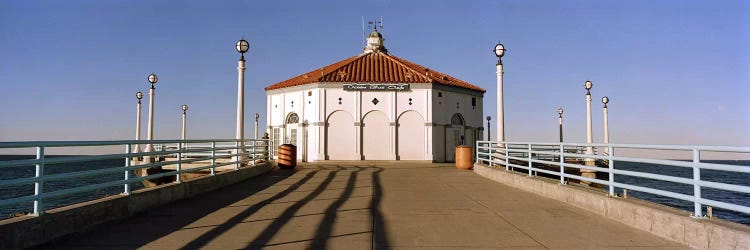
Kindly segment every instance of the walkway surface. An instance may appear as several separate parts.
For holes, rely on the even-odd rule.
[[[132,218],[98,227],[87,233],[72,236],[47,244],[41,248],[129,249],[135,248],[166,249],[228,249],[261,248],[299,249],[444,248],[464,249],[468,248],[581,249],[628,248],[651,249],[681,249],[685,247],[632,228],[567,204],[499,184],[468,171],[457,170],[448,164],[406,163],[340,162],[341,163],[312,164],[293,170],[275,170],[268,174],[213,192],[150,210]]]

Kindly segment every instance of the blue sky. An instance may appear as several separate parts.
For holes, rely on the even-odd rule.
[[[565,141],[585,142],[585,80],[593,81],[594,141],[602,141],[602,95],[610,96],[610,141],[620,143],[750,145],[750,4],[745,1],[191,1],[179,4],[173,1],[3,1],[0,6],[0,84],[4,89],[0,104],[0,141],[37,140],[91,140],[130,139],[135,136],[135,91],[147,92],[146,76],[153,71],[161,78],[157,85],[155,139],[179,138],[181,103],[190,105],[188,131],[189,138],[230,138],[234,136],[237,79],[235,41],[244,36],[251,43],[246,74],[246,134],[252,134],[252,113],[259,112],[265,118],[265,95],[263,87],[362,52],[361,18],[384,18],[386,45],[390,53],[486,88],[485,112],[495,117],[495,61],[491,48],[499,41],[506,45],[505,70],[506,139],[520,141],[555,141],[557,137],[557,106],[565,107]],[[143,137],[147,112],[144,105]]]

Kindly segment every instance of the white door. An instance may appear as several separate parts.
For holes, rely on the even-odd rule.
[[[400,116],[398,120],[397,140],[398,144],[397,151],[400,160],[425,160],[425,151],[426,146],[424,121],[421,115],[414,111],[408,111]]]
[[[299,129],[299,116],[295,113],[292,112],[287,116],[286,121],[286,129],[285,134],[284,143],[295,145],[297,150],[297,160],[301,160],[302,155],[301,154],[302,147],[299,144],[300,139],[298,133]]]
[[[336,111],[331,114],[327,120],[325,133],[326,135],[325,145],[327,160],[360,160],[359,155],[356,151],[356,129],[353,117],[344,111]]]
[[[446,149],[446,161],[449,162],[454,162],[455,160],[455,150],[456,146],[458,146],[460,142],[460,133],[458,128],[447,128],[446,131],[446,145],[445,143]]]
[[[388,117],[381,111],[372,111],[365,116],[362,123],[362,154],[365,160],[389,160],[390,156],[389,152],[390,146],[390,127]]]
[[[290,144],[297,146],[298,146],[298,142],[297,133],[298,129],[296,124],[287,124],[286,133],[285,143]]]

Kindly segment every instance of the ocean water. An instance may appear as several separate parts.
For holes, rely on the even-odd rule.
[[[49,209],[92,200],[108,196],[121,194],[124,190],[124,185],[109,187],[91,191],[78,193],[43,200],[43,209]],[[44,169],[44,174],[47,175],[110,168],[114,168],[124,166],[125,159],[111,159],[109,160],[100,160],[74,163],[54,164],[45,164]],[[115,172],[113,173],[91,176],[79,177],[74,179],[64,180],[54,180],[45,182],[43,186],[45,192],[50,192],[70,188],[95,184],[110,182],[124,179],[124,172]],[[35,173],[35,167],[34,165],[3,168],[0,172],[0,180],[34,177]],[[8,186],[0,187],[0,199],[6,199],[30,195],[34,195],[34,183],[17,186]],[[6,206],[0,206],[0,219],[4,219],[19,213],[29,213],[33,211],[33,202],[26,202],[24,203]],[[0,155],[0,161],[11,160],[30,159],[34,159],[36,156],[28,155]],[[131,190],[136,190],[144,187],[141,182],[131,184]],[[65,156],[44,156],[50,158],[63,157]],[[135,178],[134,174],[131,170],[131,178]]]
[[[661,165],[642,163],[623,162],[615,161],[615,169],[627,170],[665,175],[692,179],[694,171],[690,168]],[[645,178],[635,177],[620,175],[615,175],[614,179],[618,182],[654,188],[688,195],[692,196],[694,191],[692,185],[662,181]],[[701,180],[745,186],[750,186],[750,173],[741,173],[713,170],[701,169]],[[747,206],[750,206],[750,194],[741,193],[722,190],[711,188],[701,187],[701,198]],[[673,207],[692,212],[694,204],[690,202],[647,193],[628,190],[628,196],[637,198]],[[731,221],[747,225],[750,225],[750,214],[740,213],[714,207],[713,210],[714,215],[720,219]],[[739,168],[750,168],[750,160],[705,160],[701,162],[735,165]],[[621,195],[622,189],[616,188],[615,192]],[[704,204],[703,209],[704,216],[706,212],[706,207]]]

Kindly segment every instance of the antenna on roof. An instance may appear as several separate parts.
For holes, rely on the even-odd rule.
[[[365,47],[367,45],[365,33],[365,29],[364,18],[365,17],[361,16],[362,33],[362,38],[364,40],[362,40]]]
[[[380,16],[380,22],[378,23],[380,23],[379,27],[380,25],[380,30],[381,34],[383,34],[384,36],[385,32],[384,34],[383,18],[384,17]],[[383,40],[385,40],[384,38]]]

